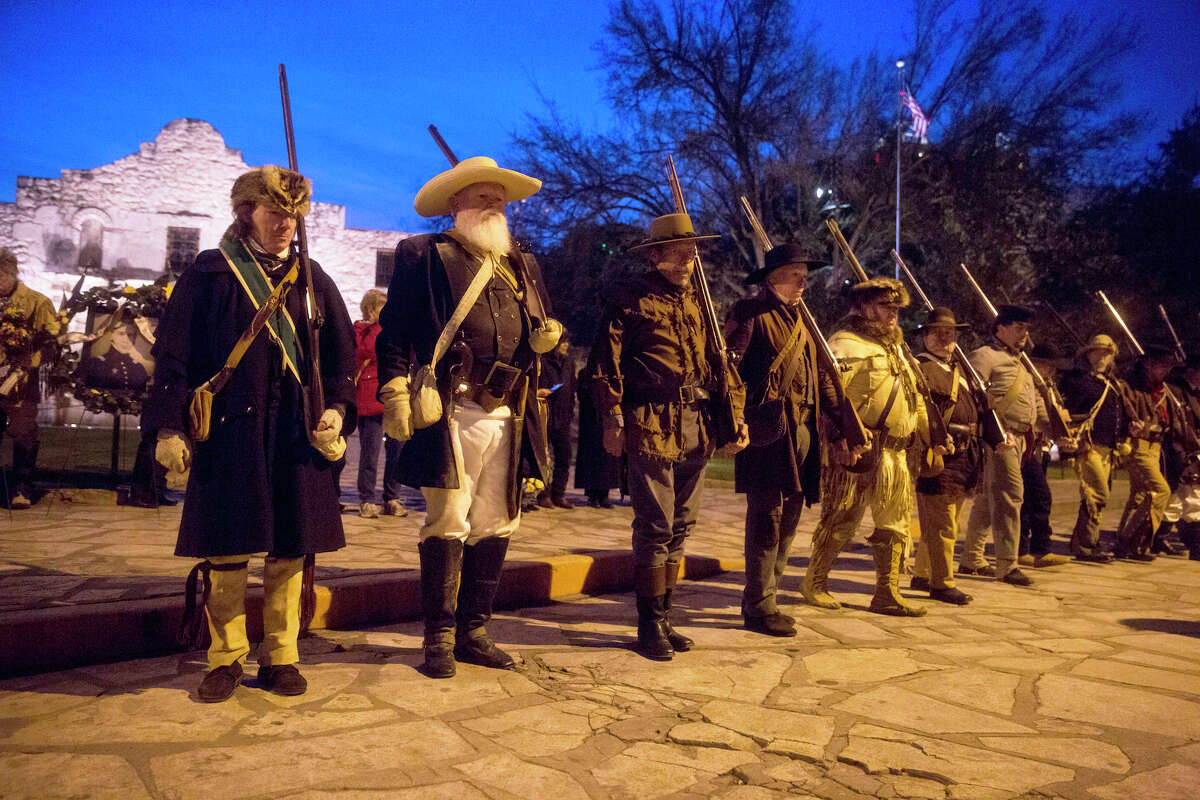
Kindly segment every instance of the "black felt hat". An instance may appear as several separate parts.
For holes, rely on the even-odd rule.
[[[1007,325],[1020,322],[1029,322],[1034,318],[1034,314],[1033,310],[1025,306],[1009,304],[999,306],[994,323],[996,326]]]
[[[826,259],[813,257],[800,245],[792,243],[783,243],[768,250],[764,257],[764,264],[762,268],[751,271],[744,280],[745,285],[751,285],[763,282],[770,273],[776,269],[792,264],[803,263],[811,267],[817,267],[826,265]]]

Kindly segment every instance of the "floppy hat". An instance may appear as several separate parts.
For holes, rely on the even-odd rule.
[[[628,248],[629,251],[647,247],[679,241],[698,241],[719,238],[720,234],[710,234],[702,235],[695,232],[690,216],[685,213],[672,213],[655,218],[649,225],[649,238]]]
[[[971,327],[965,323],[958,323],[952,309],[942,306],[933,308],[929,311],[926,320],[916,328],[916,332],[922,332],[931,329],[948,327],[963,330]]]
[[[504,188],[506,202],[522,200],[531,196],[541,189],[542,181],[517,172],[499,167],[494,159],[482,155],[462,160],[452,168],[433,177],[419,190],[414,201],[414,208],[422,217],[435,217],[450,213],[449,200],[454,194],[475,183],[498,183]]]
[[[764,257],[764,266],[759,269],[752,270],[744,280],[745,285],[750,285],[763,282],[770,273],[776,269],[792,264],[801,263],[811,266],[824,266],[827,260],[810,256],[800,245],[792,243],[783,243],[768,250]]]

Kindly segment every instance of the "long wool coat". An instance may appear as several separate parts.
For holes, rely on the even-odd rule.
[[[246,353],[224,388],[214,396],[210,438],[193,445],[193,459],[175,555],[197,557],[265,552],[284,558],[337,549],[345,545],[333,465],[310,446],[303,420],[300,385],[282,366],[279,350],[263,330]],[[141,422],[145,430],[171,429],[186,432],[190,392],[219,370],[256,310],[218,249],[201,252],[193,266],[178,280],[158,326],[155,346],[156,374]],[[318,305],[325,319],[319,335],[326,406],[341,402],[347,409],[342,431],[347,436],[356,426],[353,377],[355,341],[350,321],[338,289],[315,261],[311,266]],[[300,283],[287,294],[286,307],[295,322],[302,350],[307,345]]]

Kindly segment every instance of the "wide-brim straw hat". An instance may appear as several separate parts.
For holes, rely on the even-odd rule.
[[[930,310],[925,321],[916,328],[916,332],[923,332],[931,329],[942,328],[954,328],[958,330],[964,330],[970,327],[967,323],[958,323],[953,310],[948,307],[942,306]]]
[[[1103,350],[1109,352],[1115,356],[1118,352],[1117,346],[1114,340],[1106,334],[1101,333],[1093,335],[1086,344],[1077,351],[1077,357],[1085,357],[1088,352],[1092,350]]]
[[[414,201],[414,207],[417,213],[424,217],[435,217],[450,214],[449,200],[456,193],[473,184],[480,183],[495,183],[503,186],[506,202],[524,200],[539,191],[542,185],[541,181],[513,170],[501,168],[493,158],[482,156],[466,158],[450,169],[433,177],[418,192]]]
[[[631,251],[652,246],[680,241],[699,241],[719,238],[720,234],[697,234],[689,215],[685,213],[673,213],[658,217],[650,223],[648,239],[627,248]]]
[[[802,263],[810,267],[820,267],[828,263],[826,259],[814,257],[798,244],[790,243],[783,243],[768,250],[764,257],[764,266],[750,272],[744,280],[745,285],[751,285],[763,282],[770,273],[776,269],[793,264]]]

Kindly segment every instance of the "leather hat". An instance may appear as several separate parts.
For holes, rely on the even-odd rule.
[[[542,181],[512,170],[500,168],[494,159],[482,155],[462,160],[452,168],[433,177],[418,192],[414,201],[414,208],[422,217],[434,217],[450,214],[449,200],[453,195],[472,184],[481,183],[498,183],[504,188],[506,203],[525,199],[540,191]]]
[[[951,327],[959,330],[963,330],[971,327],[965,323],[958,323],[952,309],[941,305],[930,310],[925,321],[916,328],[916,332],[922,332],[930,329]]]
[[[751,285],[763,282],[769,273],[781,267],[793,264],[802,263],[811,267],[818,267],[826,265],[826,259],[814,257],[798,244],[790,243],[783,243],[768,250],[764,257],[764,267],[751,271],[744,280],[745,285]]]
[[[655,218],[650,224],[648,238],[628,248],[629,251],[679,241],[699,241],[719,238],[720,234],[697,234],[689,215],[685,213],[672,213]]]

